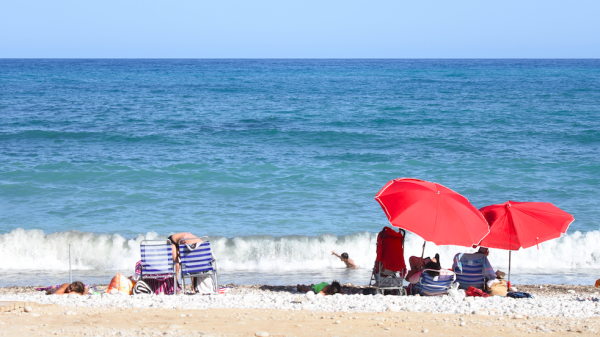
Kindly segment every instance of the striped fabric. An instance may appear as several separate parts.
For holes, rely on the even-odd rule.
[[[142,241],[140,246],[142,259],[139,264],[139,273],[141,277],[156,294],[162,293],[169,295],[175,293],[175,278],[174,264],[172,250],[172,245],[166,240],[162,241]],[[138,271],[138,265],[136,265],[136,274]]]
[[[434,296],[447,294],[454,280],[454,274],[440,274],[439,276],[433,277],[426,272],[422,272],[418,285],[419,292],[421,295]]]
[[[147,244],[141,244],[142,268],[142,277],[152,274],[173,274],[173,258],[171,245],[166,243],[157,245]]]
[[[174,285],[175,285],[174,279],[172,276],[168,276],[153,274],[146,276],[143,280],[152,290],[156,295],[163,293],[166,295],[171,295],[175,293]],[[141,277],[142,273],[142,262],[141,260],[136,263],[135,273]],[[177,289],[181,290],[180,288]]]
[[[483,290],[485,283],[483,273],[483,262],[480,260],[476,261],[471,261],[468,263],[462,265],[462,271],[458,270],[455,270],[460,289],[468,289],[469,286],[479,289]]]
[[[200,246],[193,250],[190,250],[186,244],[179,244],[181,271],[184,276],[195,275],[215,270],[212,263],[213,260],[210,242],[202,242]]]

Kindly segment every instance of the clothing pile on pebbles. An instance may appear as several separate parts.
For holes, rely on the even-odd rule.
[[[437,297],[374,295],[362,295],[361,288],[347,284],[343,288],[349,295],[322,296],[311,293],[297,293],[294,286],[240,286],[228,285],[232,287],[225,294],[213,295],[180,295],[176,296],[154,295],[135,295],[109,294],[80,296],[75,294],[65,295],[47,295],[29,288],[17,287],[8,292],[6,287],[0,290],[0,301],[35,302],[41,304],[54,304],[64,306],[136,308],[146,308],[227,309],[231,308],[252,309],[302,310],[330,312],[420,312],[452,314],[501,315],[514,318],[539,317],[570,317],[575,318],[600,317],[600,303],[597,292],[590,287],[566,289],[570,286],[560,286],[552,292],[543,291],[544,287],[553,286],[518,286],[520,291],[529,290],[535,298],[521,299],[505,298],[497,296],[485,298],[476,297],[446,296]]]

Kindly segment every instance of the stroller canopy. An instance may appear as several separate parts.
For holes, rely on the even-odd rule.
[[[394,231],[391,227],[384,227],[382,231],[378,234],[377,241],[377,254],[376,261],[381,262],[384,268],[391,271],[401,271],[406,269],[403,246],[404,240],[403,233]]]

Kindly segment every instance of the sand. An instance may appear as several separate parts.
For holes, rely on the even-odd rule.
[[[495,336],[524,335],[534,333],[561,335],[596,336],[600,331],[600,315],[576,318],[510,314],[505,315],[488,308],[486,313],[451,314],[401,311],[361,312],[308,310],[301,304],[293,309],[258,309],[254,308],[208,309],[103,307],[87,304],[83,299],[81,304],[74,306],[50,304],[34,305],[29,313],[20,308],[7,313],[0,313],[0,336],[58,335],[91,336],[224,336],[255,336],[261,331],[273,336],[363,336],[376,334],[394,336],[426,335],[441,336]],[[551,285],[533,286],[518,285],[519,290],[525,290],[535,295],[539,301],[571,301],[575,304],[581,303],[575,299],[597,294],[597,289],[592,287]],[[231,294],[240,293],[281,294],[281,296],[301,296],[293,291],[293,287],[279,287],[263,285],[239,286],[231,290]],[[29,296],[32,292],[30,287],[0,288],[0,302],[9,297]],[[347,291],[359,291],[360,287],[346,286]],[[398,296],[385,296],[384,300],[396,300]],[[237,295],[219,297],[237,299]]]
[[[35,317],[32,313],[6,314],[0,315],[0,335],[7,336],[51,335],[126,336],[157,336],[162,335],[185,336],[254,336],[259,332],[266,332],[271,336],[345,336],[386,335],[479,336],[483,335],[496,336],[523,335],[531,333],[551,333],[555,335],[577,334],[583,336],[597,335],[600,325],[600,318],[594,318],[577,320],[561,318],[509,319],[505,317],[484,317],[465,315],[451,315],[420,313],[340,313],[270,310],[219,309],[209,310],[145,309],[141,310],[109,308],[69,307],[47,305],[34,308]]]

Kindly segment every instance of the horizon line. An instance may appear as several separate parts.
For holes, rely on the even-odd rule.
[[[542,57],[530,58],[520,58],[472,57],[458,58],[460,57],[443,57],[437,58],[433,57],[413,58],[394,58],[390,57],[372,58],[351,58],[342,57],[338,58],[334,57],[317,57],[313,58],[295,57],[264,57],[260,58],[244,57],[224,57],[222,58],[214,57],[131,57],[0,57],[0,60],[114,60],[118,59],[123,60],[600,60],[600,57],[596,58],[579,57],[561,58]]]

